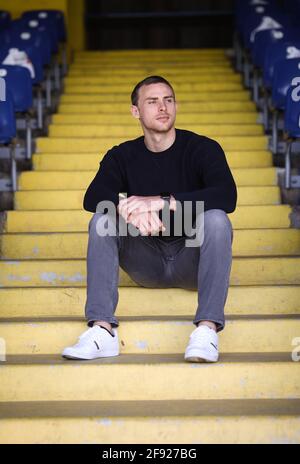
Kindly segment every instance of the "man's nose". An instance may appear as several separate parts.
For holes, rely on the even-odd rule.
[[[166,104],[164,100],[160,102],[159,103],[159,110],[161,111],[165,111],[166,107]]]

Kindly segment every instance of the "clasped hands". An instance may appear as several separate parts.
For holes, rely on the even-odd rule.
[[[160,231],[165,231],[166,229],[158,215],[158,211],[164,207],[164,200],[159,196],[130,196],[132,197],[121,199],[117,208],[118,213],[123,217],[126,223],[130,223],[140,230],[142,235],[153,235]]]

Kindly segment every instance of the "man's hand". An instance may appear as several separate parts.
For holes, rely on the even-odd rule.
[[[124,218],[126,222],[130,222],[129,219],[130,215],[134,212],[136,214],[150,212],[158,211],[162,209],[164,205],[164,200],[158,196],[130,196],[129,198],[125,198],[120,201],[117,209],[119,214]]]
[[[142,235],[153,235],[162,230],[166,230],[165,227],[159,218],[157,212],[153,211],[148,212],[144,212],[140,213],[133,212],[129,217],[128,222],[132,224],[139,229]]]

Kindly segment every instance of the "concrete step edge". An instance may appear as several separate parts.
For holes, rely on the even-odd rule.
[[[108,364],[112,365],[116,364],[121,365],[164,365],[169,364],[182,366],[182,364],[191,365],[184,362],[182,353],[168,354],[120,354],[119,356],[108,358],[100,358],[95,360],[83,361],[79,362],[85,365]],[[281,352],[277,353],[273,352],[257,353],[226,353],[222,352],[219,361],[216,365],[221,365],[222,367],[229,364],[270,363],[298,365],[300,368],[300,363],[293,362],[291,356],[291,352]],[[60,355],[40,355],[36,354],[30,355],[8,355],[5,361],[1,361],[0,366],[5,369],[5,366],[23,365],[40,365],[44,366],[49,365],[79,365],[78,360],[65,359]]]
[[[129,401],[114,400],[110,401],[37,401],[15,402],[0,402],[0,419],[36,418],[49,417],[55,418],[86,417],[165,417],[181,417],[214,416],[218,417],[231,416],[300,416],[300,399],[279,399],[215,400],[173,400]]]

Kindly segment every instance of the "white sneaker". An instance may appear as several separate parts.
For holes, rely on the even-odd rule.
[[[200,325],[191,333],[189,343],[186,349],[184,357],[186,361],[191,362],[217,362],[219,357],[218,346],[218,336],[216,332],[212,329],[204,325]]]
[[[117,330],[113,328],[112,332],[114,336],[111,335],[108,330],[96,325],[87,330],[79,337],[79,341],[73,346],[65,348],[62,353],[63,357],[71,359],[83,359],[88,360],[105,357],[119,356],[119,344]]]

